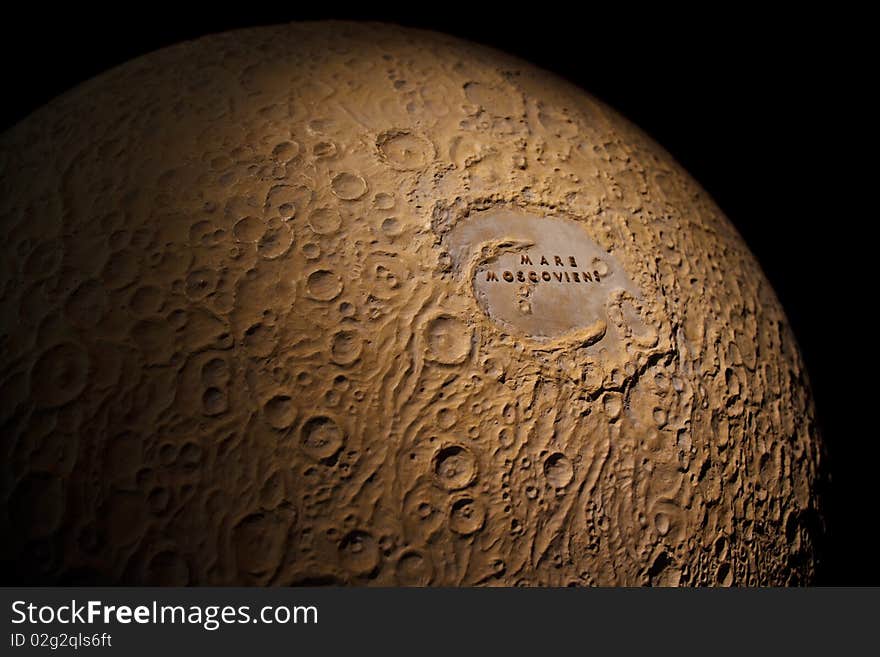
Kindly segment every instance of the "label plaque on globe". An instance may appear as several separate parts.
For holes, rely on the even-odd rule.
[[[637,296],[637,290],[617,260],[592,240],[584,227],[576,221],[558,216],[543,216],[519,209],[499,208],[477,213],[457,225],[449,237],[450,250],[460,275],[472,276],[473,292],[480,306],[489,317],[507,330],[514,330],[536,339],[557,338],[605,322],[607,300],[611,291],[623,289]]]

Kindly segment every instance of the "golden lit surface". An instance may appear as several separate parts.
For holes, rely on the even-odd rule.
[[[199,39],[134,60],[60,97],[1,137],[2,302],[3,561],[31,583],[568,585],[787,584],[813,580],[815,528],[823,523],[813,488],[821,452],[803,366],[781,308],[753,256],[717,207],[663,150],[607,107],[555,77],[499,53],[432,33],[375,25],[315,23],[246,30]]]

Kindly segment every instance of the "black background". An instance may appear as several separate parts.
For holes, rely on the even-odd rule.
[[[876,328],[868,313],[873,307],[870,241],[877,210],[857,208],[867,168],[859,155],[866,132],[857,120],[859,106],[854,89],[876,77],[857,79],[860,18],[826,14],[722,11],[645,12],[634,5],[608,12],[589,5],[540,3],[515,9],[517,2],[477,12],[478,5],[412,3],[407,11],[353,10],[330,4],[327,10],[212,8],[188,15],[176,9],[129,7],[92,14],[80,7],[61,13],[41,6],[5,20],[2,30],[3,94],[0,126],[3,130],[66,89],[130,58],[183,40],[238,27],[305,19],[336,18],[380,20],[438,30],[497,47],[564,76],[618,109],[662,144],[705,187],[745,237],[781,299],[805,357],[824,435],[831,454],[831,531],[820,584],[880,584],[874,556],[878,441],[870,380],[863,376],[872,369]]]

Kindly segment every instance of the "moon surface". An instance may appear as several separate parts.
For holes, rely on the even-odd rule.
[[[134,59],[55,99],[0,137],[0,314],[0,416],[2,442],[0,535],[5,578],[35,584],[360,585],[788,585],[814,581],[824,517],[817,489],[824,458],[804,366],[780,304],[743,240],[704,191],[665,151],[620,116],[576,87],[513,57],[446,36],[392,26],[330,22],[248,29],[201,38]]]

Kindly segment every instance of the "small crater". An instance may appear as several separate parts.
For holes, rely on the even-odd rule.
[[[217,274],[214,270],[206,268],[200,268],[189,273],[186,279],[185,293],[190,300],[197,301],[203,299],[213,292],[216,287],[218,280]]]
[[[335,299],[342,292],[343,286],[341,278],[335,272],[325,269],[319,269],[311,273],[308,277],[306,283],[306,293],[309,298],[319,301],[326,302]]]
[[[86,387],[89,371],[89,357],[83,349],[72,343],[63,343],[46,350],[35,363],[32,374],[32,392],[39,407],[56,407],[67,403],[78,397]]]
[[[237,242],[248,243],[258,243],[263,236],[265,228],[264,222],[256,217],[248,216],[237,221],[233,228],[233,234]]]
[[[315,233],[322,235],[327,235],[335,233],[342,226],[342,218],[338,211],[332,208],[324,207],[313,211],[309,217],[308,224]]]
[[[133,283],[138,277],[140,269],[140,265],[136,254],[130,251],[119,251],[112,254],[106,263],[102,272],[102,278],[108,289],[121,289]]]
[[[622,413],[623,403],[622,396],[618,393],[609,393],[604,394],[603,401],[603,407],[608,418],[613,421],[618,419]]]
[[[272,155],[275,160],[281,163],[285,163],[289,162],[298,156],[300,151],[300,146],[297,142],[289,141],[285,141],[277,144],[272,151]]]
[[[202,401],[203,413],[207,416],[215,416],[223,414],[228,408],[227,396],[223,390],[215,387],[209,387],[203,392]]]
[[[569,459],[562,453],[557,452],[547,457],[544,463],[544,473],[547,480],[550,485],[557,489],[563,488],[571,482],[574,474],[572,465]]]
[[[347,172],[336,174],[331,182],[331,190],[334,195],[343,200],[352,201],[360,199],[367,191],[367,185],[365,180],[359,175]]]
[[[446,365],[462,364],[470,354],[471,348],[472,330],[461,320],[450,315],[440,315],[428,321],[425,331],[425,338],[427,346],[427,359]]]
[[[393,208],[396,202],[393,194],[384,192],[378,192],[373,199],[373,207],[379,210],[389,210]]]
[[[156,313],[160,310],[163,299],[163,293],[158,287],[149,285],[139,287],[132,295],[129,304],[133,313],[142,317]]]
[[[38,281],[47,278],[53,274],[62,261],[63,247],[60,241],[56,240],[52,240],[39,244],[29,256],[24,266],[24,272],[27,279],[31,281]]]
[[[379,547],[373,536],[365,531],[355,530],[348,533],[340,542],[339,546],[341,563],[351,573],[361,576],[369,575],[375,571],[380,563],[381,557]]]
[[[452,445],[442,449],[433,457],[433,469],[436,479],[441,486],[447,490],[457,490],[465,488],[477,478],[477,464],[473,453],[467,448],[461,445]]]
[[[456,533],[463,536],[470,535],[480,530],[484,525],[486,514],[485,508],[481,502],[469,496],[465,496],[457,499],[453,502],[450,509],[449,524],[451,530]]]
[[[103,285],[95,280],[88,280],[81,284],[69,297],[65,306],[65,314],[72,324],[78,328],[85,329],[94,328],[101,320],[107,308],[107,295]]]
[[[450,429],[457,422],[457,414],[455,410],[451,408],[445,407],[437,410],[436,417],[437,425],[444,430]]]
[[[433,575],[431,564],[429,560],[420,552],[416,550],[408,550],[398,558],[395,570],[398,583],[403,586],[427,586],[431,582]]]
[[[312,153],[316,159],[325,159],[330,158],[336,155],[338,151],[336,144],[331,141],[320,141],[313,145],[312,149]]]
[[[245,517],[234,527],[232,535],[232,543],[239,572],[259,581],[266,576],[270,575],[280,561],[286,534],[275,518],[266,513],[254,513]]]
[[[265,417],[271,426],[277,429],[285,429],[292,425],[296,418],[297,411],[290,396],[286,395],[276,395],[266,402],[263,409]]]
[[[383,233],[390,237],[395,237],[399,235],[403,232],[403,224],[395,217],[388,217],[381,222],[381,229]]]
[[[309,260],[315,260],[321,257],[321,249],[319,244],[315,242],[307,242],[301,246],[301,251],[304,257]]]
[[[293,243],[293,233],[287,224],[282,224],[265,232],[259,241],[257,249],[259,254],[266,259],[275,259],[280,257],[288,251]]]
[[[222,358],[216,357],[207,361],[201,368],[201,380],[206,386],[215,385],[224,385],[229,379],[230,374],[228,362]]]
[[[342,365],[349,365],[357,361],[361,354],[363,346],[363,341],[356,331],[351,331],[347,330],[338,332],[332,337],[331,348],[331,355],[333,362]]]
[[[328,459],[335,455],[343,445],[343,432],[334,420],[325,416],[319,416],[309,419],[303,426],[301,432],[301,447],[307,454],[316,460]]]
[[[433,144],[425,138],[408,131],[398,130],[383,132],[378,138],[376,145],[381,159],[393,169],[408,171],[422,170],[434,159],[435,151]]]

